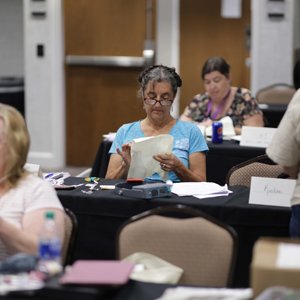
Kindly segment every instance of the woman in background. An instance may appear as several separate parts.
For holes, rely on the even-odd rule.
[[[127,178],[129,167],[131,162],[130,147],[130,143],[136,138],[148,137],[163,134],[168,134],[172,135],[174,139],[172,153],[163,153],[155,155],[153,158],[159,162],[161,169],[167,172],[169,180],[176,181],[206,181],[206,152],[208,148],[204,138],[199,129],[194,124],[174,119],[171,115],[172,104],[176,96],[177,90],[182,84],[180,76],[176,73],[174,68],[170,68],[162,65],[155,65],[144,70],[139,76],[140,92],[143,102],[143,107],[146,113],[145,118],[141,120],[121,126],[117,132],[116,136],[110,150],[111,154],[106,177],[112,179]],[[152,175],[156,177],[157,173]]]
[[[263,127],[264,125],[262,112],[259,108],[256,99],[251,96],[251,92],[247,89],[239,87],[235,87],[231,86],[230,67],[228,63],[221,57],[210,57],[205,63],[203,67],[201,76],[204,83],[206,94],[198,94],[194,96],[191,102],[185,109],[180,118],[181,120],[198,122],[198,124],[206,127],[211,125],[213,121],[216,121],[228,115],[232,120],[236,134],[241,134],[241,129],[243,125],[248,126],[254,126]]]
[[[24,169],[29,148],[29,134],[22,116],[16,109],[8,105],[0,104],[0,261],[11,255],[21,252],[36,255],[38,254],[38,237],[44,221],[44,215],[46,211],[50,210],[55,212],[55,219],[58,225],[61,241],[64,237],[64,211],[55,191],[51,185],[34,175],[27,173]]]

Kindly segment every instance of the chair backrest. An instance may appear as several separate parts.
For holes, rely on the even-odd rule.
[[[67,208],[65,208],[65,232],[64,241],[62,247],[62,261],[63,267],[72,263],[72,259],[74,247],[77,235],[78,229],[78,224],[77,219],[75,215],[72,211]]]
[[[202,211],[181,205],[167,206],[154,209],[133,217],[120,228],[117,241],[117,255],[121,260],[131,254],[138,252],[145,252],[159,257],[183,269],[184,272],[178,284],[199,285],[205,286],[224,287],[231,286],[237,251],[237,240],[236,233],[234,229],[203,213]],[[182,217],[177,217],[179,212]]]
[[[226,182],[228,186],[240,185],[250,187],[251,181],[251,176],[262,177],[283,178],[287,176],[284,173],[284,169],[279,165],[274,162],[265,154],[248,160],[237,165],[231,168],[228,172],[226,176]]]
[[[293,86],[283,83],[277,83],[279,84],[274,84],[261,89],[256,93],[256,98],[259,104],[288,104],[292,98],[296,90]]]
[[[104,178],[106,174],[109,162],[110,156],[109,151],[112,144],[112,141],[102,140],[98,148],[98,150],[92,166],[92,170],[91,171],[90,176],[101,177],[99,178]]]

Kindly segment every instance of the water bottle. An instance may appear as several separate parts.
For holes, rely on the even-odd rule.
[[[38,270],[48,275],[53,275],[58,273],[62,271],[61,258],[61,251],[62,247],[55,221],[55,215],[53,211],[47,211],[45,214],[44,223],[39,236],[38,255],[39,255]]]

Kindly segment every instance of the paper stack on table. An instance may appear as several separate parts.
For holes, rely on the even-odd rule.
[[[215,183],[211,182],[181,182],[179,183],[174,183],[172,187],[171,192],[176,194],[179,196],[193,196],[201,199],[202,198],[216,197],[221,196],[226,196],[233,192],[229,190],[226,183],[223,187]]]

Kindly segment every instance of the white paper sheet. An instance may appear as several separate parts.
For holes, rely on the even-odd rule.
[[[131,150],[131,162],[128,174],[128,178],[145,178],[151,176],[154,172],[158,173],[163,180],[167,180],[167,173],[161,169],[159,162],[153,159],[153,156],[160,153],[172,153],[173,139],[172,135],[166,134],[159,135],[147,138],[137,139],[132,143]]]
[[[171,192],[176,194],[179,196],[194,196],[200,198],[208,198],[209,196],[213,197],[222,196],[226,196],[232,191],[229,191],[227,185],[221,186],[215,183],[211,182],[181,182],[179,183],[174,183],[172,187]]]
[[[212,198],[224,196],[227,196],[233,192],[229,190],[228,191],[220,192],[221,193],[209,194],[201,194],[193,195],[193,197],[195,197],[199,199]]]
[[[268,147],[277,128],[261,127],[247,126],[243,126],[242,129],[240,145],[244,146],[259,147],[265,148]]]
[[[240,142],[241,140],[241,135],[234,135],[236,136],[232,136],[231,139],[232,140],[234,140]]]

